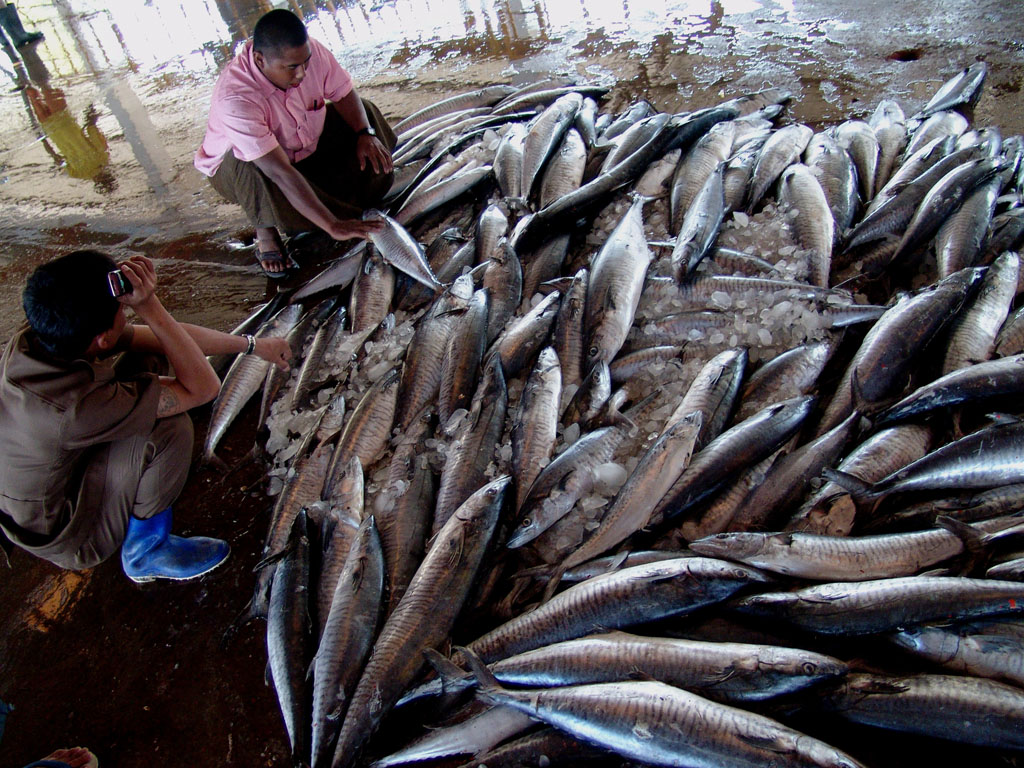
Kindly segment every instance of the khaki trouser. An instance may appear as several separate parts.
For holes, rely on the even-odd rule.
[[[65,501],[67,523],[53,538],[24,531],[14,524],[10,517],[0,512],[0,519],[11,532],[17,546],[62,568],[80,570],[94,567],[117,552],[125,538],[129,517],[148,518],[169,507],[182,492],[190,467],[194,436],[191,418],[185,413],[157,420],[151,433],[93,446],[78,462],[77,495]],[[123,378],[142,370],[163,375],[168,369],[166,360],[160,356],[127,354],[121,357],[116,367]],[[0,565],[10,553],[11,544],[0,530]]]
[[[360,218],[364,209],[378,205],[387,193],[393,181],[393,173],[377,174],[372,168],[360,169],[356,155],[356,135],[334,108],[330,106],[326,112],[325,127],[313,154],[293,165],[309,182],[317,196],[334,215],[341,219]],[[253,227],[275,227],[283,234],[290,235],[318,228],[293,207],[279,188],[253,163],[238,160],[230,150],[209,182],[224,198],[241,205]],[[362,100],[370,124],[389,151],[394,148],[396,141],[394,133],[377,107],[367,100]]]

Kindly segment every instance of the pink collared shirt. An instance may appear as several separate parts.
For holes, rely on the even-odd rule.
[[[214,176],[227,150],[231,150],[240,161],[254,161],[280,145],[293,163],[313,154],[324,126],[327,102],[343,99],[353,88],[351,77],[322,44],[310,38],[311,56],[304,78],[298,86],[282,91],[266,78],[254,62],[251,39],[220,74],[213,91],[205,138],[194,158],[194,166],[207,176]]]

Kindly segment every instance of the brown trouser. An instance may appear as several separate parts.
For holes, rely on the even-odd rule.
[[[324,129],[313,154],[293,165],[309,182],[317,196],[334,215],[342,219],[360,218],[364,209],[380,204],[391,185],[394,173],[378,174],[369,167],[360,170],[356,152],[357,135],[332,106],[327,109]],[[241,206],[254,227],[275,227],[284,235],[317,229],[315,225],[295,209],[282,192],[254,163],[238,160],[230,150],[209,182],[224,198]],[[377,107],[364,98],[363,103],[370,124],[386,147],[392,151],[396,142],[395,134]]]

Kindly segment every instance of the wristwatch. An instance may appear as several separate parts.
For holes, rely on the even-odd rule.
[[[355,132],[357,137],[365,134],[371,136],[376,137],[376,132],[371,126],[367,126]]]

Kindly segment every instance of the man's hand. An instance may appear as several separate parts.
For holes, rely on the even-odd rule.
[[[390,173],[393,169],[393,165],[391,156],[384,144],[377,137],[364,133],[357,136],[356,143],[356,154],[362,171],[366,169],[368,163],[376,174]]]
[[[253,354],[268,362],[273,364],[283,371],[289,370],[292,351],[286,339],[282,338],[269,337],[265,338],[256,338]]]
[[[365,221],[353,219],[343,220],[338,219],[326,231],[333,238],[339,241],[358,238],[363,239],[368,239],[372,233],[381,232],[384,228],[384,222],[378,221]]]
[[[138,307],[151,299],[154,295],[157,282],[155,269],[151,260],[144,256],[137,254],[124,261],[119,263],[118,267],[133,286],[133,290],[119,297],[119,301],[127,306]]]

